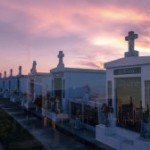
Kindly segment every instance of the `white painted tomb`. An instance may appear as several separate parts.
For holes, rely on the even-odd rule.
[[[32,67],[30,71],[30,72],[26,78],[23,79],[26,80],[27,80],[27,85],[26,83],[27,89],[26,87],[27,91],[27,99],[23,101],[22,106],[23,106],[27,109],[33,108],[37,108],[37,105],[40,105],[38,106],[41,111],[42,111],[42,105],[43,101],[45,98],[47,94],[48,90],[50,90],[50,83],[47,81],[51,81],[49,79],[49,73],[45,73],[37,72],[36,65],[37,67],[37,65],[36,61],[33,61]],[[38,98],[38,103],[36,106],[36,101]]]
[[[71,101],[77,101],[81,103],[84,101],[98,101],[103,100],[106,98],[105,91],[106,74],[104,70],[85,69],[77,68],[71,68],[65,67],[63,60],[64,55],[63,51],[59,51],[58,58],[59,59],[58,64],[56,68],[50,70],[51,82],[51,97],[53,97],[53,98],[52,102],[50,99],[51,107],[49,113],[47,113],[47,118],[52,118],[49,116],[54,116],[51,111],[53,110],[53,114],[55,112],[57,115],[57,117],[60,113],[62,117],[70,114],[69,106]],[[54,107],[55,104],[55,108]]]
[[[125,57],[120,59],[105,63],[106,72],[107,102],[109,106],[113,108],[113,112],[109,114],[108,120],[110,121],[108,125],[101,124],[96,126],[96,140],[97,140],[118,150],[150,150],[150,125],[148,120],[149,116],[150,96],[150,56],[139,56],[138,51],[134,51],[134,40],[139,36],[132,31],[130,31],[128,36],[124,39],[128,41],[129,46],[128,52],[125,53]]]
[[[10,101],[15,102],[15,97],[18,91],[17,86],[17,80],[16,76],[13,76],[13,71],[14,70],[10,69],[9,83],[9,95]]]
[[[11,94],[10,101],[15,102],[21,102],[22,97],[23,99],[24,93],[27,92],[23,89],[26,89],[26,82],[22,82],[23,78],[25,78],[25,75],[22,74],[22,66],[19,66],[18,69],[18,75],[14,76],[10,76],[11,90]]]
[[[9,77],[7,77],[7,73],[8,72],[4,71],[4,76],[2,80],[3,84],[2,82],[3,86],[3,97],[5,98],[9,98],[9,92],[10,88],[9,81]]]

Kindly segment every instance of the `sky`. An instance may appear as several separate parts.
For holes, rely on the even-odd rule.
[[[3,74],[6,69],[7,73],[9,77],[11,67],[14,75],[18,74],[18,66],[21,65],[23,69],[23,74],[29,74],[34,59],[37,63],[37,72],[49,72],[49,70],[56,67],[58,62],[58,51],[62,50],[65,54],[64,63],[66,67],[80,68],[103,69],[103,63],[123,57],[124,57],[124,52],[128,50],[128,44],[125,38],[129,31],[133,31],[139,35],[139,38],[135,40],[135,49],[139,51],[141,56],[150,55],[150,8],[149,10],[150,0],[136,1],[138,0],[0,0],[0,72]]]

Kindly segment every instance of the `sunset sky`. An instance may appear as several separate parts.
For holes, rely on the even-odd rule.
[[[99,69],[103,68],[103,63],[109,61],[123,57],[124,53],[128,48],[127,42],[124,39],[128,32],[132,30],[139,34],[139,38],[135,42],[135,49],[140,51],[140,55],[150,55],[150,0],[145,0],[141,1],[135,0],[1,0],[0,3],[0,71],[3,75],[4,70],[6,70],[9,76],[9,71],[12,67],[14,74],[18,74],[18,66],[22,65],[23,69],[23,73],[28,74],[31,68],[33,59],[37,61],[37,71],[42,72],[49,72],[49,70],[57,66],[58,61],[57,56],[59,50],[63,50],[65,55],[64,62],[66,67],[85,68],[95,68]]]

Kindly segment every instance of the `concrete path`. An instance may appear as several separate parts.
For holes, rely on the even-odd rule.
[[[3,146],[0,142],[0,150],[4,150]]]
[[[44,147],[48,150],[91,150],[92,148],[81,143],[77,141],[73,138],[69,137],[68,136],[63,134],[56,129],[53,129],[49,127],[48,128],[44,127],[44,126],[41,119],[38,118],[31,114],[29,114],[25,111],[20,108],[21,107],[16,107],[15,105],[8,101],[6,102],[2,102],[1,100],[0,104],[0,108],[4,110],[6,112],[12,117],[32,135],[39,141],[41,142]]]

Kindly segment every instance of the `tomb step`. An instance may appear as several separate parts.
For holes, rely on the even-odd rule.
[[[114,135],[108,135],[108,137],[118,145],[117,148],[117,150],[133,150],[134,144],[133,140],[127,138],[116,134],[112,134]]]
[[[111,135],[108,135],[111,137],[123,142],[129,144],[129,145],[133,145],[134,144],[133,140],[128,139],[125,137],[115,134]]]

